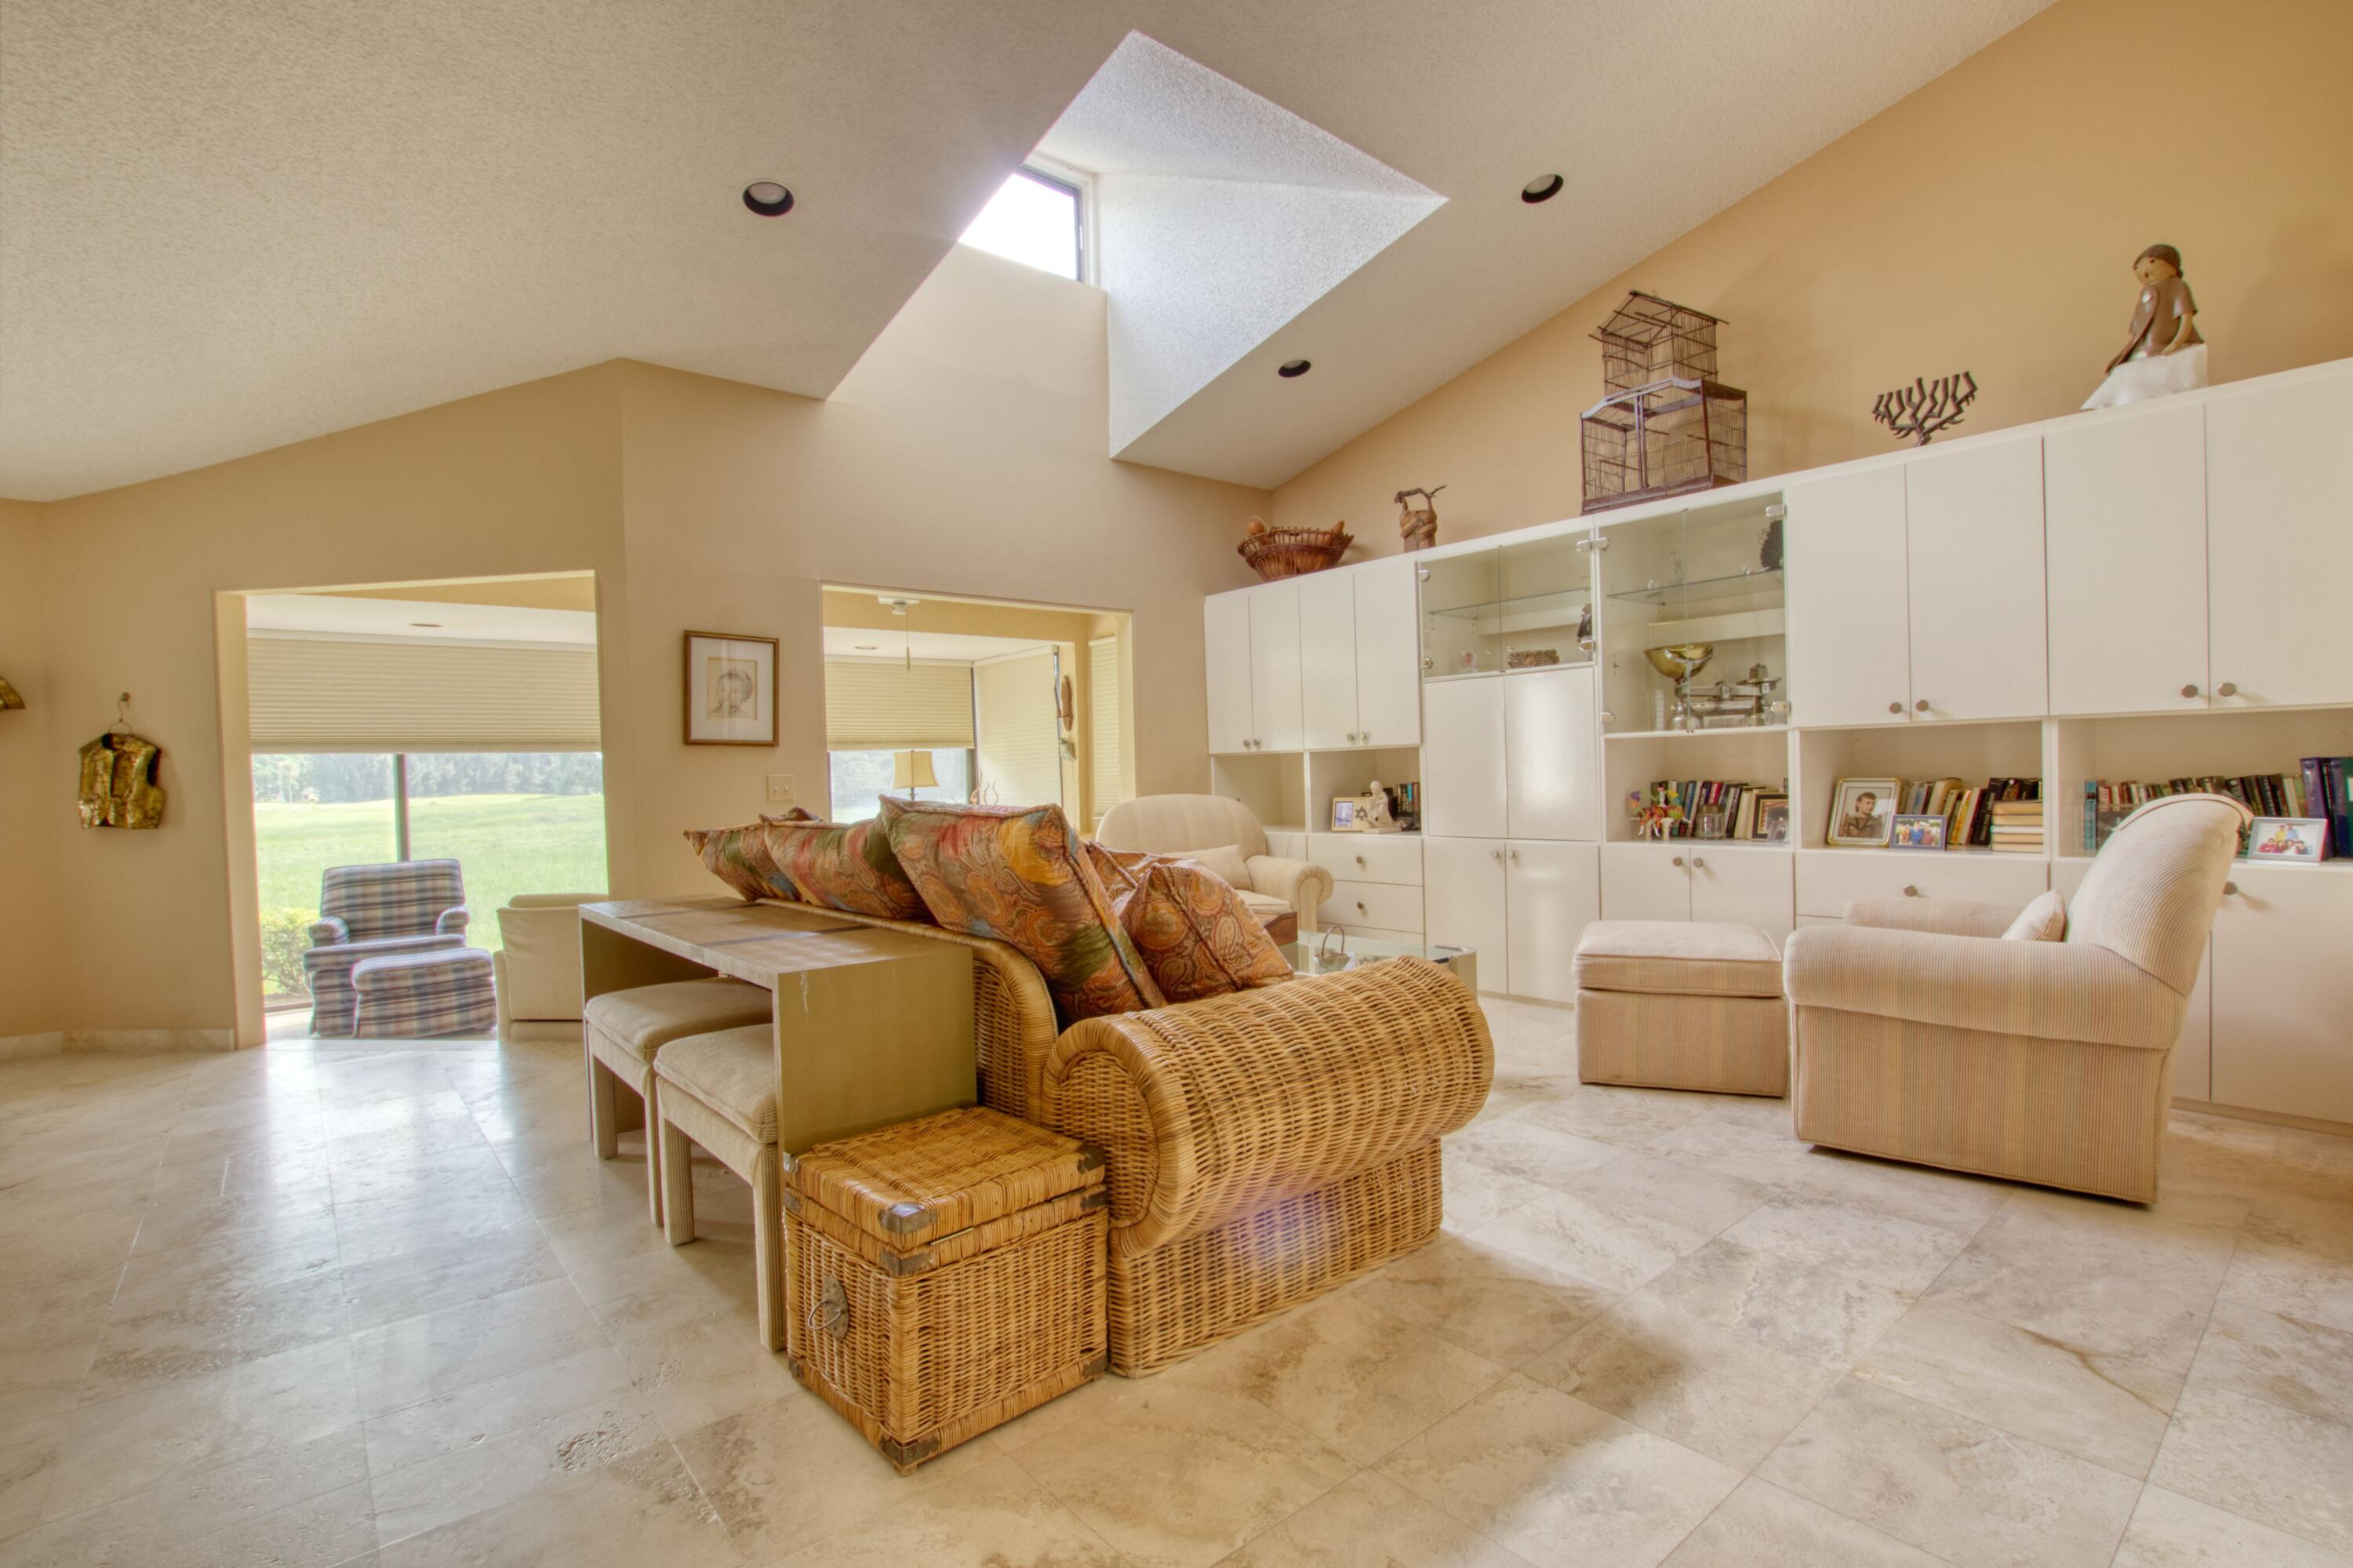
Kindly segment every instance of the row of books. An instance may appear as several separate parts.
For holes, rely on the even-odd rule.
[[[2353,791],[2348,791],[2348,775],[2353,775],[2353,758],[2303,758],[2297,772],[2236,776],[2181,776],[2162,782],[2085,780],[2083,820],[2086,844],[2094,852],[2133,810],[2153,800],[2184,793],[2217,793],[2238,800],[2259,817],[2327,820],[2330,839],[2341,853],[2353,832]]]
[[[1788,839],[1788,794],[1781,786],[1738,780],[1690,779],[1653,781],[1643,804],[1635,810],[1641,837],[1784,842]]]
[[[1904,848],[1987,849],[2010,853],[2042,853],[2044,829],[2039,778],[1993,778],[1972,787],[1957,777],[1922,780],[1891,780],[1895,810],[1890,842]],[[1849,787],[1875,789],[1878,781],[1841,779],[1833,799],[1830,842],[1852,843],[1876,837],[1876,827],[1859,837],[1849,830],[1857,824],[1840,816],[1855,809]],[[1906,819],[1941,819],[1944,830],[1938,837],[1934,821],[1918,826]]]

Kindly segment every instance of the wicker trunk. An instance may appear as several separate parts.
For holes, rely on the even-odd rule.
[[[952,1111],[813,1149],[797,1161],[784,1199],[788,1244],[787,1345],[791,1371],[857,1426],[901,1472],[1102,1374],[1106,1363],[1106,1193],[1102,1154],[1076,1140],[982,1107]]]

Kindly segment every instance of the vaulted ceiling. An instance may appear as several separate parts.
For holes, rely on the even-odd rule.
[[[1666,0],[1642,7],[1583,0],[1033,0],[987,5],[891,0],[404,0],[404,4],[0,0],[0,495],[50,499],[178,471],[614,357],[634,357],[819,397],[828,395],[1133,29],[1247,89],[1443,201],[1321,292],[1194,366],[1175,397],[1150,398],[1105,450],[1138,461],[1271,486],[2031,16],[2049,0],[1913,7],[1874,0]],[[738,193],[764,177],[790,185],[798,205],[778,220],[747,214]],[[1566,188],[1540,207],[1518,200],[1524,181],[1558,171]],[[1240,316],[1257,304],[1247,269],[1223,284]],[[1282,382],[1274,366],[1310,356],[1314,374]]]

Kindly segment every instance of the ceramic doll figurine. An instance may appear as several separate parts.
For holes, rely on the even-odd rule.
[[[2169,244],[2156,244],[2146,249],[2136,260],[2132,270],[2142,286],[2126,342],[2109,363],[2106,379],[2081,407],[2090,409],[2145,401],[2208,385],[2207,349],[2194,322],[2197,309],[2190,289],[2182,276],[2180,253]]]

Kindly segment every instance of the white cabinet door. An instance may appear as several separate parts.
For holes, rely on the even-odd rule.
[[[1599,841],[1602,832],[1602,790],[1592,667],[1576,666],[1504,676],[1505,831],[1514,839]]]
[[[1357,664],[1355,590],[1347,575],[1326,573],[1305,576],[1297,582],[1303,744],[1308,749],[1339,749],[1358,745]]]
[[[1909,635],[1906,607],[1905,481],[1903,467],[1890,465],[1793,484],[1785,492],[1788,691],[1792,725],[1831,726],[1894,723],[1910,715]]]
[[[1566,1003],[1576,999],[1571,962],[1579,935],[1601,914],[1598,847],[1590,843],[1514,842],[1506,848],[1508,989],[1512,994]]]
[[[2051,713],[2057,715],[2155,712],[2207,706],[2207,556],[2203,409],[2194,403],[2052,429],[2044,438]],[[1989,625],[1986,639],[1998,640],[2005,630]]]
[[[1778,945],[1784,944],[1795,923],[1792,853],[1784,850],[1735,847],[1700,842],[1688,845],[1691,874],[1691,917],[1696,921],[1734,923],[1762,929]]]
[[[2353,1123],[2353,966],[2346,963],[2346,933],[2353,927],[2353,891],[2345,874],[2324,868],[2233,866],[2236,893],[2225,895],[2212,933],[2212,1099],[2220,1105]]]
[[[1506,834],[1504,701],[1505,676],[1497,675],[1432,683],[1424,694],[1426,735],[1422,771],[1422,827],[1427,835],[1501,838]]]
[[[2205,407],[2211,672],[2216,706],[2353,703],[2353,665],[2345,637],[2344,586],[2353,581],[2353,373],[2210,402]]]
[[[1295,752],[1303,747],[1300,638],[1300,600],[1297,582],[1282,582],[1249,591],[1254,750]]]
[[[1421,737],[1419,656],[1418,650],[1417,582],[1409,556],[1370,565],[1351,574],[1355,599],[1357,725],[1366,744],[1381,747],[1418,746]]]
[[[1478,980],[1482,991],[1505,991],[1511,990],[1507,949],[1505,844],[1489,840],[1429,838],[1424,843],[1426,937],[1430,943],[1472,949],[1478,955]]]
[[[1213,753],[1240,753],[1253,735],[1250,594],[1243,590],[1208,597],[1205,602],[1205,663],[1207,681],[1208,749]]]
[[[1604,918],[1689,921],[1693,916],[1693,897],[1687,854],[1682,847],[1657,843],[1607,843],[1601,849],[1601,910]]]
[[[2042,463],[2041,439],[2030,437],[1925,455],[1905,465],[1912,709],[1915,720],[1974,720],[2040,716],[2048,711]]]

